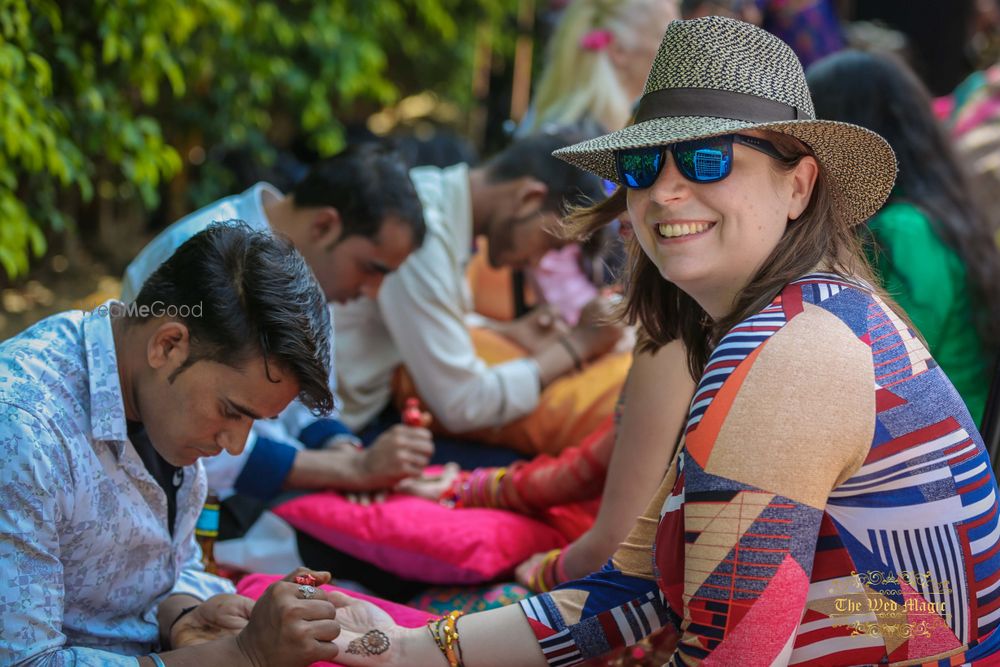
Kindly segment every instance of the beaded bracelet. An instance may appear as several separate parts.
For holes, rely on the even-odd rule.
[[[446,657],[449,661],[450,667],[464,667],[461,657],[461,652],[457,627],[457,619],[462,616],[464,612],[456,610],[449,613],[446,617],[443,630],[444,639],[446,646]]]
[[[444,619],[444,617],[436,619],[429,619],[427,622],[428,629],[435,643],[443,655],[447,656],[445,647],[440,637],[440,626]]]
[[[457,621],[465,612],[456,610],[438,619],[428,620],[427,626],[437,646],[447,660],[450,667],[464,667],[457,625]]]

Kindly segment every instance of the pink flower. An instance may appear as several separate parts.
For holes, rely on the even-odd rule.
[[[613,42],[613,35],[609,30],[603,29],[596,29],[589,32],[582,37],[580,41],[581,48],[588,51],[601,51]]]

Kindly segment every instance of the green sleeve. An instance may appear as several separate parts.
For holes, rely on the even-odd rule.
[[[957,291],[961,290],[964,278],[959,259],[937,236],[928,217],[912,204],[899,202],[889,205],[870,220],[868,226],[875,242],[875,248],[870,250],[870,259],[889,296],[905,311],[932,349],[941,341]]]

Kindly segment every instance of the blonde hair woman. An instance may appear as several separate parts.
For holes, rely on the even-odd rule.
[[[572,0],[562,16],[548,46],[546,63],[533,99],[533,116],[528,126],[532,132],[548,125],[565,125],[591,120],[606,130],[615,130],[627,125],[633,105],[641,94],[649,68],[668,23],[679,16],[676,0]]]

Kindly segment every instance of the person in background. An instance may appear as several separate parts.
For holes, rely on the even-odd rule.
[[[996,239],[1000,244],[1000,202],[996,201],[995,193],[1000,191],[1000,62],[968,77],[944,103],[948,106],[946,123],[950,131],[959,161],[968,171],[973,189]]]
[[[393,374],[404,364],[420,395],[438,423],[454,434],[501,426],[535,411],[543,388],[611,349],[622,335],[619,327],[602,323],[610,304],[596,299],[574,329],[560,328],[550,313],[541,309],[513,322],[490,322],[473,315],[465,272],[476,235],[489,238],[489,261],[492,266],[530,267],[536,264],[545,253],[566,243],[548,230],[562,215],[566,206],[603,198],[601,180],[551,157],[552,151],[578,132],[564,130],[524,138],[476,168],[461,164],[444,169],[427,166],[409,171],[423,204],[428,233],[424,244],[394,274],[386,278],[377,296],[335,306],[339,392],[344,401],[343,419],[356,430],[379,431],[384,410],[391,409]],[[491,366],[479,357],[468,328],[470,324],[482,324],[524,348],[530,356]],[[471,450],[457,445],[448,458],[460,462]]]
[[[134,298],[144,280],[183,242],[217,220],[239,217],[256,229],[287,237],[305,258],[329,302],[341,302],[377,292],[384,277],[396,269],[423,240],[425,229],[421,206],[400,156],[385,145],[370,143],[353,146],[313,166],[286,195],[263,181],[240,194],[220,199],[175,222],[153,239],[126,269],[121,295],[126,302]],[[318,418],[295,401],[276,419],[255,422],[244,450],[235,456],[225,452],[205,462],[210,489],[222,498],[220,536],[215,555],[221,564],[246,571],[286,571],[312,560],[310,541],[269,510],[289,494],[331,488],[350,493],[387,490],[403,479],[419,475],[435,450],[429,430],[397,423],[363,449],[361,440],[341,421],[338,406],[329,417]],[[336,373],[331,369],[330,388],[336,392]]]
[[[789,44],[805,68],[815,61],[845,48],[845,39],[834,0],[681,0],[681,14],[686,19],[715,15],[737,18],[760,26]]]
[[[555,457],[546,455],[500,468],[481,468],[458,475],[449,488],[442,489],[440,483],[406,479],[398,488],[404,492],[466,508],[483,507],[512,511],[531,515],[559,505],[601,498],[600,508],[594,526],[567,547],[533,555],[516,569],[516,582],[536,592],[544,592],[565,581],[579,578],[598,569],[613,553],[654,493],[677,445],[677,438],[669,438],[670,433],[680,434],[694,390],[681,341],[675,341],[655,351],[636,351],[613,424],[598,429],[578,446],[568,448]]]
[[[548,43],[543,67],[528,116],[522,121],[521,135],[539,131],[548,126],[562,126],[589,122],[597,125],[601,131],[615,130],[627,125],[636,101],[641,94],[646,75],[664,31],[671,20],[679,17],[676,0],[573,0],[561,14],[556,29]]]
[[[254,420],[275,417],[295,398],[319,414],[334,407],[327,381],[330,367],[330,321],[322,292],[304,261],[288,243],[240,224],[219,224],[194,235],[149,277],[130,304],[111,300],[91,312],[71,311],[49,317],[0,345],[0,487],[0,664],[157,666],[162,664],[303,665],[337,655],[335,609],[326,599],[306,600],[288,580],[277,584],[257,603],[236,595],[231,582],[205,573],[193,530],[207,493],[201,459],[226,451],[238,455]],[[183,647],[206,634],[218,639]],[[315,573],[321,583],[330,575]]]
[[[929,350],[964,399],[977,424],[982,420],[1000,339],[1000,257],[989,224],[971,193],[963,167],[956,159],[951,142],[933,114],[930,95],[911,70],[897,60],[884,56],[848,50],[816,63],[806,74],[819,117],[863,126],[883,135],[895,151],[900,171],[888,204],[861,228],[870,239],[870,258],[889,295],[904,309],[928,345]]]
[[[628,122],[661,38],[669,22],[680,17],[676,0],[574,0],[561,13],[557,26],[546,47],[544,64],[528,113],[521,123],[517,136],[524,136],[554,126],[572,124],[593,126],[597,132],[621,129]],[[620,268],[621,244],[615,236],[596,234],[584,243],[572,243],[546,254],[537,265],[525,271],[526,282],[542,302],[550,305],[567,323],[575,324],[584,305],[595,297],[606,282],[613,282]]]
[[[218,219],[241,218],[256,229],[283,235],[300,251],[317,278],[328,301],[342,303],[365,294],[373,299],[386,276],[397,269],[423,241],[425,226],[420,202],[398,154],[375,144],[361,144],[314,165],[286,196],[264,181],[239,194],[218,200],[172,224],[151,241],[126,269],[122,290],[122,300],[132,301],[147,277],[183,242]],[[339,419],[337,414],[319,420],[294,402],[278,419],[255,424],[246,447],[239,456],[223,455],[207,463],[211,487],[225,496],[234,492],[265,502],[284,490],[334,488],[345,491],[368,491],[389,488],[403,478],[419,475],[434,450],[429,431],[398,424],[367,448],[359,448],[360,440]],[[329,381],[335,391],[335,372]]]

